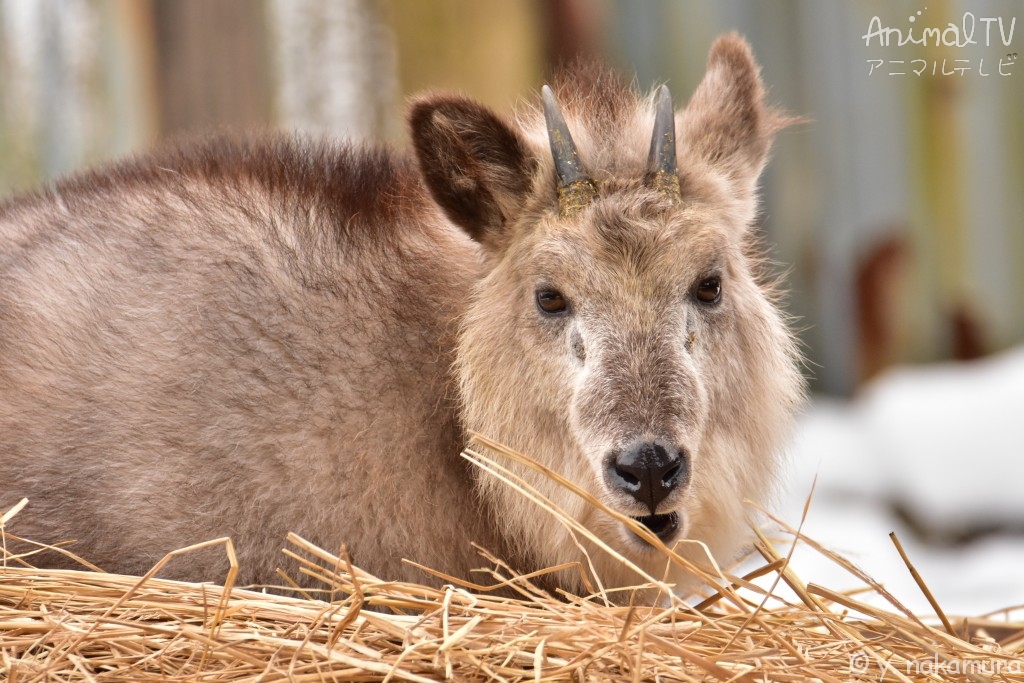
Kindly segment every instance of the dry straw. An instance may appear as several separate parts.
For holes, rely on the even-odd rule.
[[[0,679],[15,683],[42,681],[433,681],[437,680],[578,681],[850,681],[1024,681],[1024,623],[1014,622],[1010,611],[978,619],[952,619],[944,615],[904,552],[898,549],[937,613],[922,619],[855,566],[780,522],[781,529],[834,561],[864,584],[860,590],[841,592],[801,581],[764,535],[756,546],[765,563],[742,578],[713,566],[705,575],[710,595],[699,603],[674,596],[669,585],[636,569],[643,595],[661,594],[654,604],[614,605],[598,580],[581,567],[552,569],[582,571],[596,588],[593,596],[549,595],[535,585],[536,576],[517,576],[498,560],[481,551],[486,586],[465,584],[444,576],[445,587],[382,581],[352,566],[343,552],[334,555],[293,535],[285,552],[324,587],[313,596],[295,588],[296,597],[232,588],[236,563],[230,539],[220,539],[172,553],[143,578],[106,574],[86,564],[83,571],[33,569],[30,555],[8,551],[8,540],[20,540],[6,529],[24,502],[0,517],[2,564],[0,571]],[[556,519],[599,548],[602,544],[514,474],[509,460],[544,472],[600,508],[602,504],[529,459],[479,437],[463,456],[550,510]],[[212,544],[222,544],[232,567],[223,587],[152,578],[172,558]],[[634,526],[672,562],[701,573],[639,526]]]

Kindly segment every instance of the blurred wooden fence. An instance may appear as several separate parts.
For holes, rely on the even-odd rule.
[[[221,127],[257,127],[275,125],[363,137],[395,133],[398,98],[394,40],[373,0],[268,0],[265,4],[248,0],[0,0],[0,191],[23,187],[83,165],[149,146],[159,139]]]

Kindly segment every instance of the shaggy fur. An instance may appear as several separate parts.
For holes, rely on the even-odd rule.
[[[751,255],[756,183],[775,133],[787,120],[766,106],[757,68],[743,39],[727,35],[713,45],[706,78],[676,119],[682,206],[642,185],[654,116],[652,103],[604,72],[568,74],[554,88],[600,197],[575,217],[558,219],[553,166],[540,107],[527,104],[513,125],[471,100],[433,95],[415,102],[410,118],[419,167],[389,151],[282,138],[209,141],[86,173],[0,208],[0,510],[27,495],[33,507],[17,519],[16,532],[43,542],[78,539],[75,550],[108,570],[140,573],[170,550],[224,534],[236,539],[245,583],[272,581],[284,534],[294,531],[330,548],[346,543],[356,564],[387,579],[424,579],[402,557],[463,577],[480,563],[469,541],[491,548],[524,571],[583,558],[570,535],[518,494],[472,471],[458,455],[471,428],[538,458],[627,515],[649,514],[601,478],[609,453],[637,438],[665,438],[690,454],[691,477],[658,508],[680,513],[682,538],[701,540],[726,560],[746,539],[744,499],[764,499],[778,468],[778,447],[803,392],[794,344]],[[522,475],[626,556],[660,576],[664,566],[653,551],[618,524],[531,472]],[[219,578],[221,554],[181,557],[166,574],[191,579]],[[566,315],[543,316],[533,300],[538,287],[557,288],[570,304]],[[592,559],[606,586],[634,582],[620,567],[595,551]],[[722,301],[710,306],[695,299],[695,287],[711,275],[722,279]],[[569,571],[558,577],[569,590],[581,589]]]

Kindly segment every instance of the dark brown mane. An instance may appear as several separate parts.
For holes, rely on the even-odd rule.
[[[155,188],[188,197],[191,182],[198,182],[244,211],[260,212],[260,206],[246,204],[245,198],[297,210],[314,212],[331,224],[350,229],[368,225],[377,230],[411,211],[432,210],[411,159],[383,146],[336,142],[299,135],[269,134],[253,136],[221,134],[214,137],[167,144],[151,152],[55,181],[50,187],[7,205],[11,208],[24,201],[46,200],[56,195],[72,210],[79,199]]]

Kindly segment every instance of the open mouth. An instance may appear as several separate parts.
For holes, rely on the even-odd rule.
[[[679,516],[677,512],[673,512],[666,514],[659,514],[632,518],[646,527],[661,540],[664,542],[669,540],[677,531],[679,527]]]

